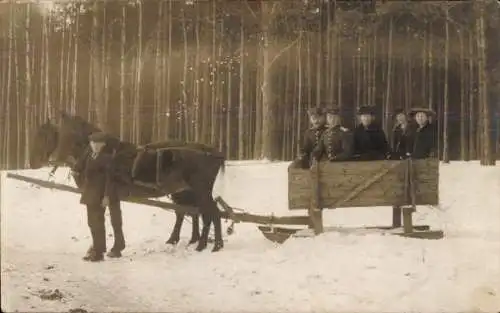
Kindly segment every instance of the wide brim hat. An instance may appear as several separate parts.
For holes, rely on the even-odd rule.
[[[361,106],[358,110],[357,114],[360,115],[375,115],[375,107],[366,105],[368,106]]]
[[[436,114],[432,109],[426,108],[422,108],[416,107],[418,108],[412,108],[409,113],[409,116],[414,116],[418,113],[420,112],[424,113],[429,117],[435,117],[436,115]]]
[[[110,138],[111,137],[107,134],[103,132],[93,132],[89,137],[89,141],[94,142],[98,142],[103,143],[107,142]]]
[[[326,114],[335,115],[339,115],[340,113],[340,109],[336,107],[332,106],[330,106],[326,108],[325,111]]]
[[[308,109],[307,112],[309,116],[320,116],[324,115],[324,110],[320,107],[315,107]]]

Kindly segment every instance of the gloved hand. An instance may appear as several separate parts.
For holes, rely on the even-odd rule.
[[[105,207],[109,206],[109,197],[105,196],[102,201],[102,206]]]
[[[321,151],[317,150],[313,150],[311,154],[311,158],[316,161],[319,161],[321,157]]]

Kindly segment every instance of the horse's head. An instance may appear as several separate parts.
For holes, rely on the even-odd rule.
[[[49,121],[51,120],[47,120],[46,123],[42,124],[36,131],[31,143],[29,153],[29,164],[31,169],[37,169],[42,167],[48,165],[50,157],[56,148],[58,143],[58,131],[56,126]]]
[[[80,157],[89,143],[88,136],[92,133],[99,130],[99,129],[78,116],[72,116],[62,112],[58,130],[58,141],[55,149],[50,158],[50,163],[58,165],[60,164],[73,163]]]

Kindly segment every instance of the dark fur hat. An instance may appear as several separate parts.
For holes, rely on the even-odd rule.
[[[107,142],[110,138],[111,137],[107,134],[103,132],[93,132],[89,137],[89,141],[94,142],[103,142],[103,143]]]
[[[361,106],[358,110],[358,115],[367,115],[365,114],[371,115],[375,115],[375,107],[366,105],[367,106]]]

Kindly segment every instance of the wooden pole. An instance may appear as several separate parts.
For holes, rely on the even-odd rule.
[[[312,193],[311,198],[311,202],[308,209],[308,212],[310,220],[310,226],[314,231],[316,235],[323,233],[323,228],[322,209],[320,201],[320,177],[320,173],[319,162],[314,161],[312,166],[310,170],[312,187],[311,190]]]
[[[242,222],[262,224],[273,224],[296,225],[305,225],[309,224],[309,217],[305,216],[286,216],[282,217],[276,216],[270,216],[256,215],[244,212],[234,212],[237,211],[244,211],[238,208],[231,207],[219,197],[215,199],[223,207],[225,211],[220,212],[220,217],[232,219],[236,222]],[[190,215],[199,213],[196,207],[182,205],[144,198],[128,198],[122,201],[156,207],[166,210],[172,210],[182,212]],[[8,173],[6,177],[34,184],[42,187],[49,188],[76,193],[80,193],[79,189],[71,186],[66,185],[10,173]]]

